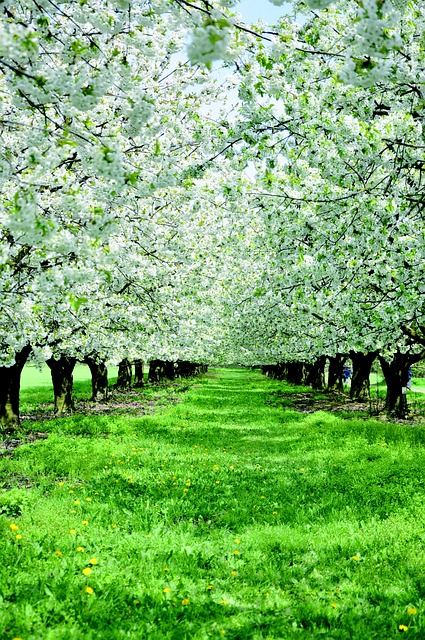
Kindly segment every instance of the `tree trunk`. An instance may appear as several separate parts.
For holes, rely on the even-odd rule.
[[[286,365],[286,380],[290,383],[297,385],[303,385],[305,382],[305,363],[301,362],[293,361],[295,362],[288,362]]]
[[[160,368],[161,370],[161,361],[156,359],[155,360],[151,360],[149,363],[148,382],[155,384],[159,382],[161,377]]]
[[[65,411],[74,411],[74,404],[72,395],[73,381],[73,372],[76,362],[76,358],[63,355],[62,354],[58,360],[51,358],[45,362],[50,367],[54,393],[54,414],[59,417]]]
[[[408,415],[407,392],[408,370],[411,365],[425,358],[425,351],[420,354],[401,353],[397,351],[390,362],[389,362],[379,355],[379,359],[385,379],[387,387],[385,410],[390,417],[406,418]]]
[[[15,354],[15,364],[9,367],[4,366],[0,366],[0,430],[12,431],[19,426],[19,405],[20,383],[22,370],[31,352],[31,346],[29,344],[19,352]]]
[[[343,366],[346,359],[346,356],[342,354],[337,354],[333,357],[329,357],[329,367],[328,378],[327,391],[343,391]]]
[[[264,365],[261,367],[262,373],[274,379],[282,380],[286,380],[287,376],[287,363],[281,362],[274,365]]]
[[[133,386],[136,388],[140,388],[144,386],[144,364],[142,360],[135,360],[134,365],[135,368],[134,373],[134,382]]]
[[[168,379],[169,380],[174,380],[175,378],[175,373],[174,362],[172,361],[164,361],[163,365],[164,373],[164,377]]]
[[[87,356],[84,359],[84,363],[88,365],[91,373],[92,387],[92,395],[91,400],[95,402],[106,402],[108,399],[108,371],[105,362],[101,360],[97,360],[95,357]]]
[[[312,364],[308,366],[307,374],[305,380],[305,384],[310,385],[314,389],[320,390],[324,388],[325,384],[325,370],[326,356],[321,356]]]
[[[350,356],[353,366],[353,371],[350,392],[350,398],[357,401],[364,402],[368,401],[370,396],[370,381],[369,379],[372,365],[377,356],[377,352],[364,353],[351,351]]]
[[[132,367],[130,361],[127,359],[123,359],[119,364],[118,374],[117,379],[116,388],[124,390],[131,388],[132,374]]]

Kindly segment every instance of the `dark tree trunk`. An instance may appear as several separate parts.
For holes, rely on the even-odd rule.
[[[127,359],[123,359],[119,364],[118,374],[117,379],[116,388],[124,390],[126,389],[130,389],[131,385],[132,377],[132,369],[131,362]]]
[[[62,354],[58,360],[51,358],[45,362],[50,367],[54,393],[54,414],[60,416],[65,411],[74,411],[74,404],[72,395],[73,381],[73,372],[76,362],[76,358],[63,355]]]
[[[140,388],[144,386],[144,364],[142,360],[135,360],[134,363],[134,382],[133,386],[136,388]]]
[[[159,382],[162,378],[161,365],[162,361],[155,359],[157,360],[151,360],[149,363],[148,382],[155,384]]]
[[[346,356],[342,354],[337,354],[333,357],[329,357],[329,365],[328,380],[327,389],[330,391],[343,391],[343,366],[346,359]]]
[[[261,368],[262,373],[266,375],[271,378],[281,380],[287,380],[287,363],[281,362],[274,365],[263,365]]]
[[[19,352],[15,354],[15,364],[9,367],[0,366],[0,430],[11,431],[19,426],[19,405],[20,383],[22,370],[31,352],[31,346],[28,345]]]
[[[307,372],[305,380],[305,384],[310,385],[314,389],[320,390],[324,388],[325,384],[325,370],[326,356],[321,356],[312,364],[308,366]]]
[[[175,378],[175,373],[174,362],[172,361],[164,361],[163,363],[163,367],[164,377],[170,380],[174,380]]]
[[[416,354],[402,353],[397,351],[390,362],[389,362],[380,355],[379,359],[385,379],[387,387],[385,410],[389,416],[400,418],[406,418],[408,414],[407,394],[408,370],[411,365],[420,360],[425,356],[425,351],[421,354]]]
[[[350,392],[350,398],[360,402],[365,402],[369,400],[370,394],[370,381],[369,379],[372,365],[377,356],[377,352],[364,353],[351,351],[350,356],[353,366],[353,371]]]
[[[108,371],[105,362],[90,356],[86,356],[84,359],[84,363],[88,365],[91,373],[92,387],[92,395],[91,400],[95,402],[104,402],[108,400]]]
[[[301,362],[293,361],[295,362],[288,362],[286,365],[286,380],[290,383],[297,385],[303,385],[305,382],[305,363]]]

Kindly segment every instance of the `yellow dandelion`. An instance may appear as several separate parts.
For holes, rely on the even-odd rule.
[[[115,524],[110,525],[113,527],[111,528],[115,528],[118,526]]]
[[[90,523],[86,520],[83,520],[82,523],[83,525],[87,525]]]
[[[87,586],[85,589],[86,592],[90,595],[91,595],[95,592],[94,591],[91,587]]]
[[[186,598],[182,600],[182,605],[188,605],[190,601],[188,601],[190,600]]]
[[[76,534],[76,530],[75,529],[71,529],[70,532],[71,535],[75,535]]]
[[[222,599],[220,603],[220,604],[225,605],[227,604],[227,601],[223,599]]]
[[[209,585],[205,588],[207,588],[207,590],[209,590],[213,589],[213,585]]]
[[[304,468],[300,468],[300,471],[304,471],[306,469]]]
[[[235,467],[232,465],[228,468],[230,468],[230,470],[234,470]]]
[[[237,571],[232,571],[231,574],[232,576],[236,576],[237,575]]]
[[[333,602],[331,603],[331,607],[336,608],[337,608],[337,603]]]
[[[169,593],[171,590],[171,588],[169,587],[165,587],[163,590],[164,593]]]
[[[17,534],[16,537],[17,540],[21,540],[22,539],[22,535],[21,534]]]
[[[235,544],[239,544],[240,543],[240,539],[236,538],[235,537],[234,542]]]
[[[86,501],[90,502],[92,500],[90,499],[92,498],[88,497],[87,496]]]
[[[218,480],[217,479],[216,484],[220,484],[220,481]]]
[[[265,499],[265,496],[260,496],[260,499]]]
[[[273,511],[272,513],[273,515],[277,515],[279,513],[277,511]]]
[[[403,632],[408,630],[408,627],[406,625],[400,624],[399,626],[399,630]]]
[[[359,556],[358,555],[354,555],[353,557],[352,555],[352,559],[356,561],[360,560],[359,559]]]
[[[213,469],[216,471],[219,469],[218,465],[214,465]]]
[[[87,567],[82,570],[83,575],[88,576],[92,573],[92,569],[88,567]]]
[[[82,546],[78,546],[76,549],[77,552],[84,552],[84,548]]]
[[[18,531],[19,527],[15,524],[13,523],[11,524],[10,525],[10,529],[14,532]]]
[[[12,640],[22,640],[22,638],[20,637],[16,637],[12,638]]]
[[[417,609],[414,607],[410,607],[409,609],[408,607],[407,613],[411,615],[415,615],[417,613]]]
[[[98,559],[96,558],[91,558],[89,561],[89,562],[91,565],[95,565],[98,564]]]
[[[169,571],[169,568],[165,567],[164,569],[163,567],[163,571]]]
[[[238,550],[234,550],[233,553],[234,555],[238,555],[239,553],[239,551]]]
[[[58,486],[64,486],[65,484],[65,482],[64,481],[60,481],[58,484]]]
[[[80,505],[80,501],[79,500],[75,500],[74,503],[76,505]]]
[[[77,510],[73,509],[72,508],[71,513],[76,513],[76,511]]]
[[[62,552],[57,550],[53,552],[55,553],[54,554],[59,557],[62,556]]]

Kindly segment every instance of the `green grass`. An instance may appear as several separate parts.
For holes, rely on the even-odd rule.
[[[251,371],[226,369],[197,380],[179,404],[169,405],[151,416],[77,416],[27,426],[33,430],[49,430],[49,438],[17,448],[13,456],[0,458],[0,470],[4,488],[0,495],[0,638],[29,640],[190,639],[228,638],[243,639],[337,638],[341,639],[396,638],[406,626],[407,638],[425,638],[425,429],[364,419],[347,420],[324,412],[302,415],[291,409],[267,404],[271,392],[290,388]]]

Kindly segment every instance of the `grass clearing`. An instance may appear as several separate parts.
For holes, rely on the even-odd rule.
[[[168,404],[152,415],[79,415],[26,426],[50,433],[47,439],[17,448],[12,455],[0,458],[1,483],[0,504],[0,637],[45,640],[230,638],[235,639],[338,638],[395,638],[401,633],[416,639],[425,637],[424,601],[425,597],[425,429],[361,418],[348,420],[322,411],[306,415],[267,403],[272,392],[291,388],[252,371],[224,369],[197,380],[178,404]]]

